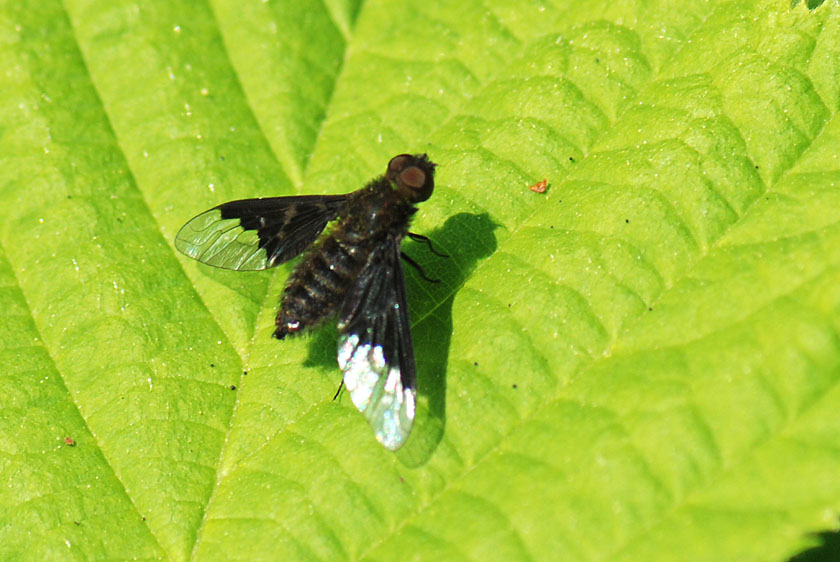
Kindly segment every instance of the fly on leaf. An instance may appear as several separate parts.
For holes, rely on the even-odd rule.
[[[299,196],[238,200],[219,205],[191,219],[176,235],[175,246],[184,254],[210,266],[236,270],[261,270],[281,264],[303,253],[301,261],[294,268],[284,288],[274,334],[279,340],[317,326],[337,315],[339,332],[338,359],[344,383],[356,407],[366,416],[378,440],[389,450],[397,450],[405,442],[412,428],[416,403],[416,371],[409,325],[401,257],[425,276],[419,266],[400,250],[404,236],[426,243],[436,253],[427,237],[408,232],[410,220],[417,210],[415,205],[429,198],[433,192],[435,164],[425,155],[400,154],[391,159],[384,174],[357,191],[341,195]],[[334,228],[322,235],[328,223],[335,220]]]

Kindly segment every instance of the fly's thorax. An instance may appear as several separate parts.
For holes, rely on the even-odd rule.
[[[411,218],[416,212],[416,207],[394,188],[390,181],[383,177],[372,182],[363,189],[353,193],[347,204],[345,216],[340,220],[335,233],[340,237],[354,244],[375,244],[389,237],[401,238],[406,234]]]

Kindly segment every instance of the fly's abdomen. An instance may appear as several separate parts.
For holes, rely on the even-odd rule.
[[[285,287],[276,321],[275,337],[282,339],[286,336],[315,326],[334,315],[363,265],[367,253],[360,247],[333,235],[325,238],[322,244],[306,256],[304,260],[293,271]]]

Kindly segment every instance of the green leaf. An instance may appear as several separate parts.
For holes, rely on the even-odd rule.
[[[306,560],[310,559],[579,560],[783,560],[816,543],[814,533],[838,528],[840,485],[840,14],[831,2],[657,2],[591,3],[455,2],[157,2],[45,0],[0,5],[0,358],[0,559]],[[359,188],[398,153],[423,151],[439,164],[435,195],[420,208],[414,227],[452,257],[440,259],[409,240],[404,247],[440,284],[428,284],[409,271],[408,288],[420,390],[418,418],[409,443],[395,455],[381,447],[347,397],[331,400],[341,376],[335,364],[335,327],[282,343],[269,337],[287,269],[251,274],[212,270],[175,253],[173,235],[192,215],[230,199],[300,193],[340,193]],[[527,188],[545,177],[550,185],[544,195]]]

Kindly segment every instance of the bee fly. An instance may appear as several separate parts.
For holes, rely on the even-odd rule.
[[[428,238],[407,231],[417,204],[428,199],[433,192],[435,164],[425,155],[402,154],[391,158],[385,173],[357,191],[343,195],[297,196],[240,200],[224,203],[193,218],[176,235],[175,246],[185,255],[212,266],[235,270],[260,270],[276,266],[304,253],[302,260],[294,268],[284,289],[273,335],[279,339],[312,328],[337,315],[339,335],[337,361],[343,373],[343,381],[356,407],[365,414],[378,440],[389,450],[396,450],[407,440],[415,416],[416,394],[416,373],[407,309],[401,257],[427,279],[418,265],[400,250],[404,236],[426,243],[436,255]],[[331,232],[320,236],[330,221],[338,220]]]

